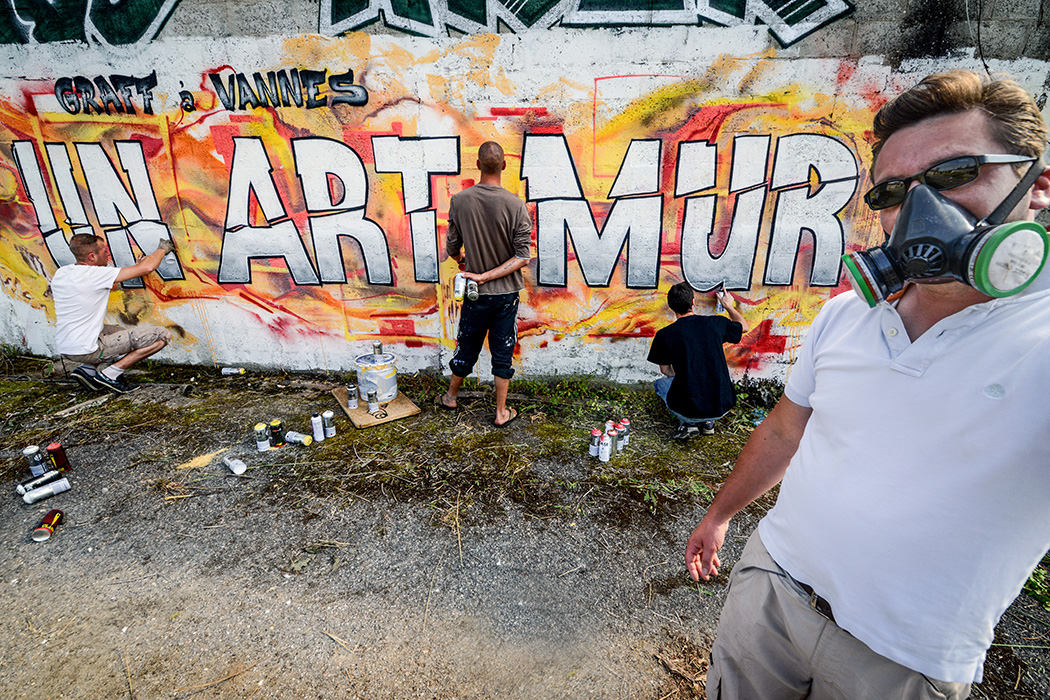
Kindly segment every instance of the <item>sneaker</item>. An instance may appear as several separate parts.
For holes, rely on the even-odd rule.
[[[706,436],[715,434],[715,425],[714,421],[703,421],[700,425],[700,433]]]
[[[127,381],[123,374],[115,380],[111,379],[103,374],[99,372],[95,378],[100,385],[112,393],[117,394],[124,394],[134,390],[135,387]]]
[[[689,425],[682,423],[671,437],[676,441],[685,442],[700,435],[700,429],[695,425]]]
[[[93,392],[102,390],[104,386],[96,380],[100,376],[91,365],[82,365],[71,371],[70,376],[78,382],[85,390]]]

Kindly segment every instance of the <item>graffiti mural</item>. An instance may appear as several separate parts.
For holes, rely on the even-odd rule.
[[[642,32],[622,35],[613,59],[558,74],[547,43],[513,35],[487,35],[440,41],[371,36],[230,42],[220,57],[203,47],[197,59],[171,62],[157,45],[135,59],[114,60],[109,70],[11,78],[0,82],[0,335],[52,355],[54,313],[47,283],[59,266],[73,263],[67,241],[74,232],[93,232],[105,237],[116,265],[125,266],[167,239],[177,248],[154,275],[125,282],[111,304],[120,322],[162,324],[176,333],[166,355],[178,362],[233,362],[299,368],[347,368],[371,339],[381,337],[401,354],[404,369],[441,366],[453,346],[459,313],[449,285],[458,266],[443,253],[450,196],[476,182],[476,149],[489,138],[502,143],[509,157],[503,185],[526,201],[534,221],[534,258],[526,270],[516,362],[540,372],[593,372],[625,380],[645,376],[644,351],[655,331],[670,321],[664,293],[682,279],[703,293],[723,284],[736,295],[753,330],[729,355],[737,375],[782,376],[822,301],[849,288],[841,276],[840,255],[879,240],[878,220],[858,204],[871,155],[865,133],[891,82],[882,67],[792,60],[790,80],[772,54],[687,56],[667,74],[638,74],[632,62],[650,39]],[[84,64],[99,62],[97,50],[83,47]]]
[[[416,34],[435,37],[447,35],[448,27],[464,33],[499,32],[501,25],[519,33],[535,28],[544,29],[557,25],[572,27],[662,26],[712,24],[722,26],[766,25],[771,35],[783,46],[789,46],[811,33],[852,12],[855,6],[846,0],[807,0],[799,3],[782,0],[560,0],[524,0],[509,2],[498,0],[322,0],[320,30],[322,34],[333,35],[360,28],[382,18],[388,26]]]
[[[155,38],[180,0],[122,0],[118,1],[70,0],[0,0],[0,44],[25,44],[70,41],[89,41],[107,45],[131,44]]]

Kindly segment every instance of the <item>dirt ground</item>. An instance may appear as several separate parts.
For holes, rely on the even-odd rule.
[[[131,376],[142,384],[134,393],[58,415],[92,398],[67,380],[44,376],[48,363],[36,357],[8,360],[1,378],[0,475],[11,485],[27,477],[21,448],[58,439],[68,448],[72,490],[31,506],[12,493],[0,506],[0,696],[13,698],[702,698],[706,656],[725,592],[726,577],[698,586],[687,577],[682,560],[684,544],[761,411],[754,391],[718,435],[680,447],[666,441],[671,424],[646,394],[574,383],[514,385],[522,416],[510,429],[493,430],[490,396],[478,385],[457,413],[441,412],[431,404],[437,377],[402,377],[402,390],[424,410],[417,416],[360,431],[337,413],[338,437],[316,444],[257,453],[250,428],[258,421],[280,416],[289,428],[309,433],[309,414],[338,406],[328,391],[340,378],[257,374],[225,379],[211,369],[156,366]],[[1050,643],[1050,615],[1024,594],[1005,615],[978,698],[1050,698],[1046,650]],[[586,455],[585,428],[602,416],[625,411],[635,416],[636,441],[618,465],[603,467]],[[762,504],[736,519],[725,549],[726,572],[762,513]],[[28,536],[45,512],[59,507],[67,516],[49,542],[35,543]],[[246,475],[234,476],[221,462],[230,453],[248,463]]]

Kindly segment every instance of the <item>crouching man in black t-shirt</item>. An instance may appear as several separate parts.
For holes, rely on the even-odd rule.
[[[735,307],[733,298],[723,289],[718,292],[718,298],[730,317],[707,315],[698,316],[693,313],[693,289],[686,281],[673,285],[667,295],[668,306],[675,313],[676,321],[656,333],[647,360],[659,365],[663,376],[654,383],[655,390],[681,424],[671,438],[686,441],[700,434],[709,435],[714,433],[714,421],[727,413],[735,405],[735,397],[723,349],[723,343],[738,343],[750,327]]]

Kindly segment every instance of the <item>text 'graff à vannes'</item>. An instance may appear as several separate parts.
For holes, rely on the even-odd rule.
[[[542,286],[566,286],[568,262],[574,258],[588,287],[607,287],[618,264],[625,268],[624,282],[630,288],[657,288],[664,244],[677,238],[682,275],[697,289],[709,289],[720,283],[734,290],[750,289],[757,260],[763,260],[762,285],[791,286],[801,249],[811,250],[810,286],[836,286],[846,237],[839,215],[852,199],[859,181],[859,163],[849,146],[832,136],[808,133],[773,135],[737,134],[725,146],[705,141],[680,142],[670,149],[659,139],[632,139],[605,199],[593,204],[584,194],[568,141],[562,134],[524,134],[520,175],[526,184],[526,200],[535,206],[537,281]],[[394,285],[388,233],[365,213],[370,191],[389,185],[372,183],[362,155],[340,140],[309,135],[271,144],[256,136],[235,136],[228,156],[229,176],[217,277],[219,284],[250,284],[253,259],[282,259],[296,285],[344,284],[362,272],[370,285]],[[132,241],[143,251],[153,250],[160,239],[172,239],[168,224],[162,221],[142,144],[134,140],[113,142],[111,154],[101,143],[43,143],[43,157],[36,142],[27,140],[11,144],[18,170],[51,257],[59,265],[73,262],[63,230],[93,232],[76,181],[86,183],[85,197],[119,267],[135,263]],[[416,282],[439,282],[439,241],[433,177],[459,174],[462,160],[459,137],[371,136],[373,173],[399,175]],[[297,217],[279,192],[300,187],[306,217]],[[173,259],[157,270],[163,279],[182,279],[182,269]],[[665,181],[664,152],[674,159],[673,182]],[[53,171],[55,192],[48,192],[43,172]],[[677,230],[664,234],[664,221],[678,221]],[[294,168],[272,167],[290,156]],[[718,162],[729,161],[728,182]],[[664,215],[667,205],[680,209],[675,216]],[[173,171],[163,166],[157,178]]]
[[[329,74],[327,68],[319,70],[290,68],[263,73],[254,71],[250,78],[244,73],[232,73],[226,76],[219,72],[207,74],[220,104],[228,111],[241,111],[255,108],[304,107],[308,109],[337,105],[360,106],[367,104],[368,94],[365,88],[354,84],[354,71]],[[83,76],[61,77],[54,82],[54,93],[64,111],[70,114],[137,114],[139,108],[145,115],[153,115],[154,90],[158,85],[157,72],[142,77],[115,74],[90,78]],[[179,90],[180,107],[189,113],[196,110],[196,99],[191,91]]]

